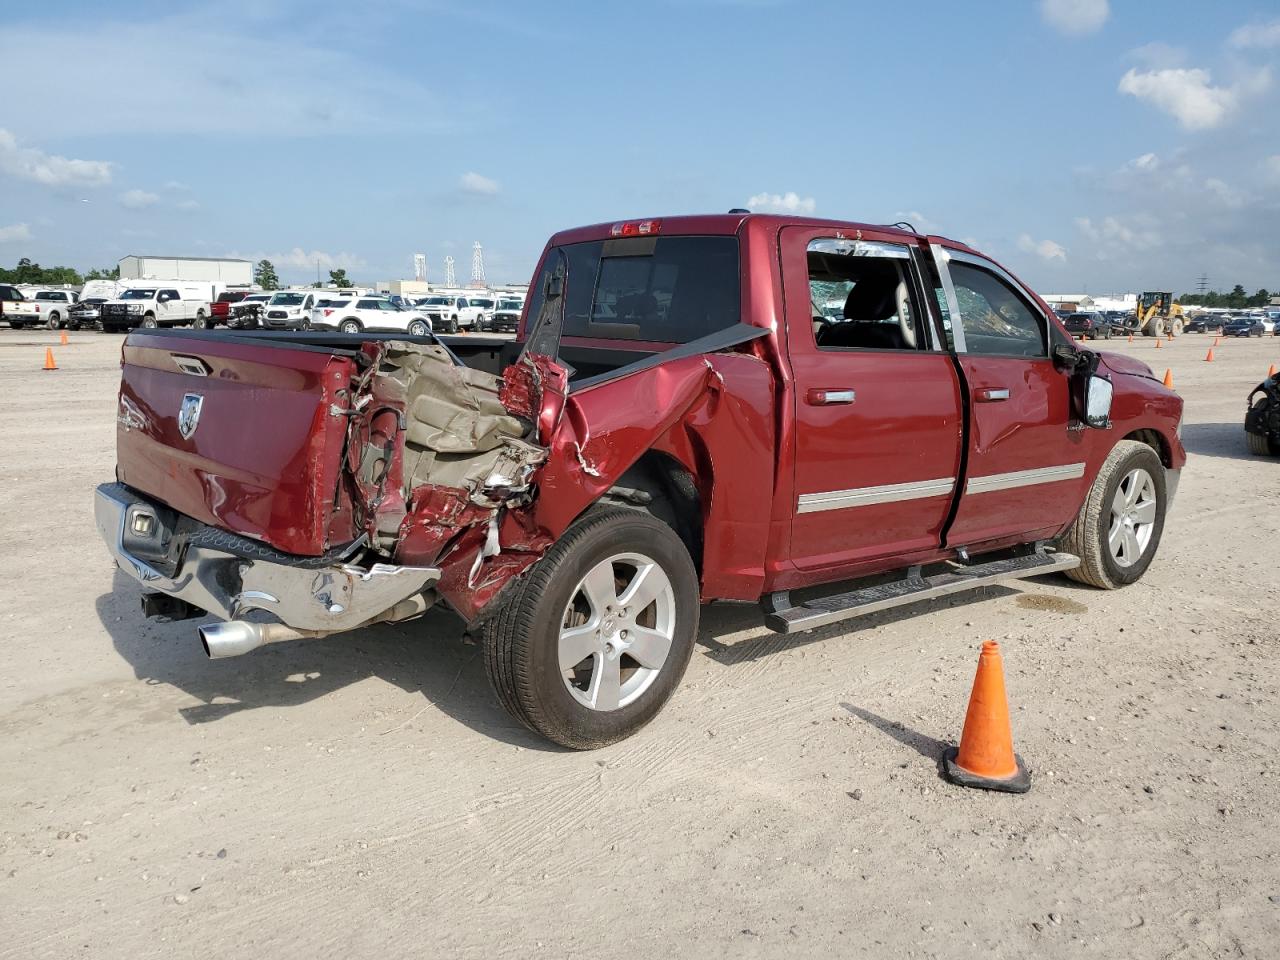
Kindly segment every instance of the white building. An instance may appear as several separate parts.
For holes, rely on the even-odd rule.
[[[225,286],[250,286],[253,282],[253,261],[239,259],[130,255],[119,260],[120,279],[124,280],[153,278],[211,282],[220,282]]]

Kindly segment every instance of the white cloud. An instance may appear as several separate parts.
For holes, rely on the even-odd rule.
[[[1036,241],[1029,234],[1023,233],[1018,237],[1018,248],[1024,252],[1033,253],[1047,262],[1057,260],[1065,262],[1067,258],[1067,250],[1061,244],[1049,239]]]
[[[187,212],[196,210],[200,208],[200,204],[196,201],[192,199],[184,199],[175,204],[176,209]]]
[[[202,9],[170,16],[103,19],[5,25],[3,58],[5,124],[32,137],[66,135],[66,117],[73,117],[76,136],[162,133],[168,137],[189,134],[210,138],[229,133],[284,139],[319,137],[368,129],[436,133],[451,129],[449,105],[412,77],[330,33],[318,42],[307,31],[290,30],[285,45],[279,32],[230,16],[211,22]],[[146,56],[120,57],[105,71],[102,58],[103,50],[147,51]],[[47,50],[58,49],[56,83],[49,76]],[[86,90],[111,109],[85,109]],[[179,36],[200,37],[197,43],[173,43]]]
[[[1204,189],[1219,201],[1221,205],[1229,208],[1236,209],[1244,206],[1247,201],[1246,195],[1217,177],[1209,177],[1204,182]]]
[[[1050,25],[1064,34],[1073,35],[1081,35],[1094,32],[1101,28],[1109,17],[1110,12],[1108,0],[1041,0],[1040,8],[1043,19]]]
[[[1263,162],[1264,169],[1268,179],[1280,183],[1280,154],[1268,156]]]
[[[48,154],[36,148],[20,146],[15,136],[8,129],[0,128],[0,172],[13,177],[55,187],[64,186],[97,186],[109,183],[111,179],[111,163],[102,161],[71,159],[58,155]]]
[[[1104,245],[1109,248],[1127,251],[1142,251],[1160,246],[1162,242],[1162,234],[1155,224],[1149,221],[1138,224],[1127,223],[1115,216],[1107,216],[1096,222],[1087,217],[1076,218],[1075,223],[1082,234],[1095,244]]]
[[[7,226],[0,227],[0,243],[22,241],[31,239],[31,233],[27,223],[18,223]]]
[[[812,214],[816,208],[816,201],[811,197],[803,198],[793,191],[782,194],[759,193],[753,196],[748,200],[746,206],[754,212],[762,212],[786,214]]]
[[[927,234],[937,234],[941,228],[939,224],[918,211],[911,210],[909,211],[899,211],[894,214],[895,220],[899,222],[904,221],[910,223],[917,231]]]
[[[141,189],[132,189],[121,195],[119,199],[120,204],[129,209],[141,209],[155,205],[160,199],[158,195]]]
[[[1280,47],[1280,18],[1266,23],[1250,24],[1238,28],[1231,34],[1229,42],[1236,48],[1267,48]]]
[[[464,192],[475,195],[490,196],[498,194],[501,188],[499,182],[475,172],[467,172],[462,175],[459,181],[459,187]]]
[[[232,252],[227,257],[249,259],[255,262],[264,259],[271,261],[277,268],[289,268],[300,271],[315,271],[318,267],[322,272],[334,269],[361,269],[367,265],[365,260],[356,255],[344,252],[332,253],[318,250],[306,251],[299,247],[295,247],[286,252],[243,254]]]
[[[1213,86],[1209,71],[1200,68],[1188,69],[1176,68],[1141,72],[1132,68],[1121,78],[1118,91],[1147,101],[1175,118],[1185,130],[1207,130],[1221,125],[1237,108],[1242,98],[1265,90],[1270,85],[1270,70],[1265,68],[1230,86]]]

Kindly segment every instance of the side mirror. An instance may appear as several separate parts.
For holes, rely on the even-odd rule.
[[[1085,383],[1085,414],[1084,421],[1087,426],[1092,428],[1105,429],[1111,426],[1110,416],[1113,394],[1113,385],[1110,379],[1092,373]]]
[[[1073,371],[1079,364],[1080,356],[1078,351],[1072,346],[1060,343],[1054,345],[1052,349],[1052,359],[1060,366]]]

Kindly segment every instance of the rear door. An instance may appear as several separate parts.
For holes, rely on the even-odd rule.
[[[936,292],[965,379],[971,413],[964,484],[956,516],[946,535],[950,547],[972,547],[988,541],[1052,536],[1077,514],[1086,489],[1084,431],[1073,425],[1069,373],[1058,368],[1050,356],[1051,343],[1069,341],[1016,279],[987,258],[943,246],[931,237],[931,247],[941,286]]]
[[[899,556],[938,548],[959,474],[962,436],[961,394],[954,364],[930,327],[909,245],[897,234],[858,233],[856,240],[832,228],[786,227],[781,234],[788,349],[794,380],[796,446],[791,558],[799,568],[831,570],[884,556]]]

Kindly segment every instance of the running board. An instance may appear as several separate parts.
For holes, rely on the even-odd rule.
[[[785,634],[804,631],[859,616],[924,600],[937,598],[1000,582],[1066,571],[1080,566],[1079,558],[1070,554],[1037,552],[1029,555],[968,566],[922,578],[916,570],[903,579],[777,609],[766,609],[766,627]]]

